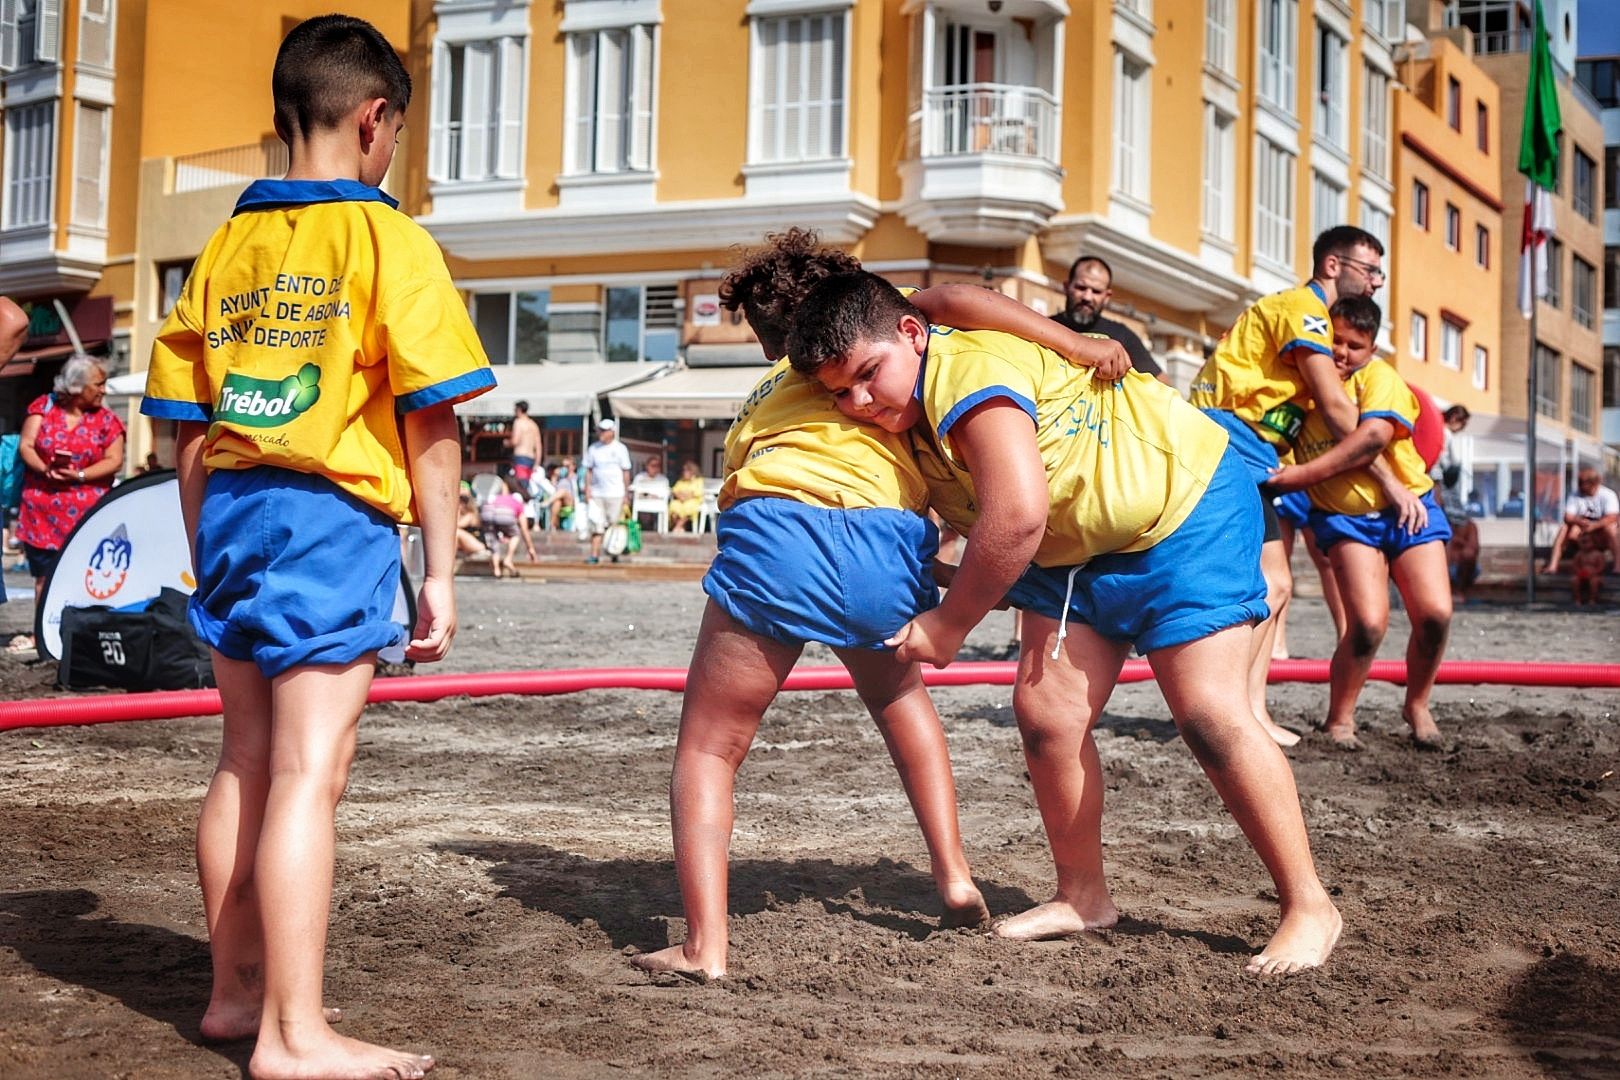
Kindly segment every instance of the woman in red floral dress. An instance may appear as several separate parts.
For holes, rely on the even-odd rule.
[[[104,368],[92,358],[76,357],[68,361],[54,381],[54,391],[31,402],[21,432],[19,452],[27,466],[17,530],[35,583],[35,600],[39,603],[45,579],[55,564],[65,540],[76,524],[109,490],[124,460],[125,428],[117,414],[102,405],[107,377]]]

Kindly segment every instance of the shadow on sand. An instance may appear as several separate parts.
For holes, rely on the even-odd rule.
[[[1549,1078],[1612,1078],[1620,1076],[1620,969],[1602,966],[1585,957],[1566,953],[1546,958],[1531,966],[1511,989],[1502,1015],[1512,1028],[1514,1040],[1526,1049]]]

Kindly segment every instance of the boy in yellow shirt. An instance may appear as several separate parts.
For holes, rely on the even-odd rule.
[[[916,663],[900,661],[883,642],[894,627],[938,603],[931,567],[938,532],[923,515],[929,493],[912,455],[910,438],[847,420],[818,385],[782,360],[789,327],[806,292],[829,276],[860,269],[857,260],[835,249],[818,248],[813,232],[792,228],[730,272],[721,287],[722,303],[744,313],[774,366],[751,393],[729,431],[717,529],[718,552],[703,583],[708,601],[691,661],[671,782],[675,861],[688,927],[687,941],[634,959],[641,969],[720,977],[727,967],[727,850],[733,823],[733,783],[766,711],[808,641],[830,645],[851,673],[858,693],[881,730],[923,832],[947,927],[987,923],[988,913],[963,853],[949,759],[942,728]],[[1100,363],[1111,376],[1129,369],[1129,358],[1115,342],[1089,342],[1001,295],[974,286],[943,286],[917,295],[918,302],[963,321],[991,322],[1074,349],[1079,363]]]
[[[1282,906],[1282,925],[1248,967],[1252,972],[1284,974],[1323,964],[1337,939],[1342,921],[1316,876],[1288,762],[1251,713],[1244,681],[1254,623],[1267,617],[1258,555],[1263,531],[1258,491],[1228,447],[1226,433],[1162,384],[1135,372],[1108,386],[1045,349],[1003,334],[930,327],[921,313],[880,278],[863,273],[828,280],[801,307],[790,347],[795,366],[827,386],[844,413],[896,433],[916,430],[951,471],[965,498],[937,507],[969,540],[944,602],[903,625],[891,639],[901,659],[950,664],[971,628],[1005,596],[1025,611],[1023,648],[1014,702],[1032,782],[1058,870],[1055,899],[1000,925],[1000,935],[1018,939],[1054,937],[1112,924],[1119,917],[1104,880],[1100,834],[1103,776],[1091,732],[1133,644],[1147,654],[1179,729],[1272,875]]]
[[[1360,421],[1347,440],[1335,441],[1319,409],[1308,413],[1294,442],[1295,464],[1278,471],[1273,482],[1281,489],[1306,485],[1312,506],[1308,524],[1331,562],[1347,618],[1331,664],[1329,713],[1324,730],[1342,749],[1360,749],[1353,711],[1389,624],[1388,584],[1393,577],[1412,625],[1406,653],[1407,675],[1403,713],[1418,749],[1437,750],[1444,745],[1428,704],[1448,637],[1452,607],[1446,555],[1451,529],[1433,494],[1433,483],[1411,438],[1420,407],[1417,398],[1391,366],[1373,356],[1381,317],[1379,306],[1366,297],[1345,297],[1333,304],[1334,362]],[[1381,457],[1393,476],[1427,509],[1427,522],[1409,531],[1366,464]]]
[[[398,523],[420,524],[427,564],[406,655],[421,662],[442,659],[457,628],[452,585],[461,443],[452,404],[495,385],[485,357],[435,242],[376,187],[389,167],[410,95],[410,79],[389,41],[363,20],[334,15],[306,20],[287,34],[274,66],[275,129],[291,151],[287,177],[248,185],[232,218],[211,237],[155,342],[142,412],[178,422],[177,466],[197,585],[190,604],[191,623],[210,647],[224,711],[223,745],[198,826],[198,863],[212,952],[213,988],[201,1030],[210,1039],[258,1038],[248,1069],[252,1077],[423,1076],[434,1060],[339,1036],[322,1011],[323,962],[334,864],[334,815],[348,776],[378,650],[408,637],[390,616],[399,579]]]

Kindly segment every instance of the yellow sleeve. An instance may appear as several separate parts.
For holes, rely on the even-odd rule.
[[[1375,358],[1352,376],[1350,391],[1357,405],[1361,420],[1376,417],[1391,421],[1395,429],[1395,438],[1410,438],[1415,424],[1419,406],[1416,398],[1402,378],[1384,361]]]
[[[930,337],[929,354],[925,362],[938,368],[924,384],[931,389],[924,407],[936,437],[942,442],[948,438],[951,429],[962,416],[985,402],[1000,399],[1010,402],[1024,411],[1034,424],[1038,423],[1037,405],[1039,372],[984,349],[973,347],[958,349],[952,347],[951,337],[960,332],[948,327],[932,327]]]
[[[413,281],[405,283],[386,294],[381,317],[383,339],[388,358],[389,382],[400,413],[468,399],[494,388],[496,380],[464,304],[435,250],[432,259],[422,258],[423,272]]]
[[[162,324],[154,341],[148,368],[148,378],[140,410],[143,415],[169,420],[207,422],[211,420],[213,398],[206,370],[206,336],[197,312],[201,299],[197,294],[202,288],[204,260],[199,260],[183,287],[181,296]]]
[[[1278,321],[1274,329],[1275,338],[1279,343],[1277,352],[1278,358],[1286,363],[1291,363],[1289,358],[1295,349],[1302,348],[1332,357],[1333,350],[1333,334],[1327,310],[1308,289],[1305,294],[1279,306]]]

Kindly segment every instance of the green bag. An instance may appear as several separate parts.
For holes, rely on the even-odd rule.
[[[626,552],[632,554],[640,552],[643,546],[642,537],[642,528],[639,521],[632,519],[625,522],[627,537]]]

